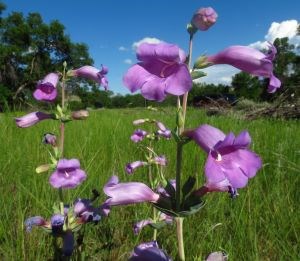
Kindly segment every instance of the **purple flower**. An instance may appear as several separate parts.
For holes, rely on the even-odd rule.
[[[48,114],[41,112],[33,112],[18,118],[15,118],[16,123],[18,127],[22,128],[26,128],[32,126],[37,123],[43,120],[48,119],[53,119],[56,117],[52,114]]]
[[[62,234],[63,230],[63,227],[65,219],[64,215],[58,214],[56,214],[51,217],[51,226],[53,235],[57,236]]]
[[[151,219],[145,219],[147,220],[142,220],[134,224],[133,228],[134,232],[135,235],[139,234],[142,229],[143,228],[148,225],[155,224],[155,222]],[[173,218],[172,217],[167,215],[163,213],[160,213],[159,217],[158,222],[165,222],[167,224],[172,224],[173,220]]]
[[[167,139],[170,139],[172,135],[171,130],[167,129],[164,124],[158,121],[157,120],[156,124],[159,129],[157,132],[158,135],[163,137]]]
[[[197,11],[194,15],[191,22],[193,26],[202,31],[205,31],[209,29],[216,21],[218,16],[214,9],[210,7],[206,7],[208,8],[202,8]]]
[[[108,73],[108,69],[107,67],[102,65],[102,69],[100,70],[92,66],[91,66],[85,65],[87,66],[80,67],[79,69],[73,70],[69,73],[77,77],[81,77],[89,79],[97,82],[98,84],[103,86],[106,91],[108,88],[108,81],[105,75]]]
[[[163,155],[159,156],[157,156],[153,158],[153,163],[158,165],[165,166],[167,165],[167,160],[165,156]]]
[[[31,231],[33,226],[42,226],[46,227],[50,225],[49,224],[45,219],[40,216],[33,216],[35,217],[31,217],[27,219],[26,219],[25,223],[26,231],[29,232]]]
[[[132,174],[135,170],[136,168],[147,165],[147,162],[137,161],[130,163],[127,164],[125,169],[128,174]]]
[[[74,188],[76,187],[83,182],[86,178],[86,173],[82,170],[80,168],[80,164],[78,160],[76,159],[60,159],[58,162],[57,167],[55,171],[50,177],[49,181],[51,185],[55,188]]]
[[[79,223],[84,223],[92,221],[95,222],[99,221],[101,218],[101,213],[100,215],[101,210],[93,206],[91,201],[87,199],[82,199],[78,198],[74,203],[74,213],[77,217],[81,218],[80,219]]]
[[[110,198],[105,201],[108,206],[123,205],[146,202],[151,202],[155,203],[159,200],[159,195],[151,190],[150,188],[143,183],[137,182],[119,183],[117,176],[112,176],[104,187],[104,193]]]
[[[277,52],[275,46],[270,43],[270,51],[267,55],[253,48],[246,46],[232,46],[227,48],[215,55],[207,57],[207,61],[214,64],[228,64],[237,68],[241,70],[256,76],[261,76],[265,77],[270,78],[268,89],[268,93],[274,93],[281,85],[280,80],[273,75],[273,64],[272,62]]]
[[[137,129],[137,131],[136,129],[131,137],[131,140],[136,143],[141,141],[146,137],[147,133],[146,131],[139,129]]]
[[[190,90],[192,86],[192,80],[188,69],[185,63],[186,57],[185,53],[177,45],[160,42],[162,43],[154,44],[144,43],[139,46],[137,50],[137,58],[140,62],[131,67],[123,77],[123,83],[132,93],[140,89],[143,97],[149,100],[163,101],[166,97],[167,94],[175,95],[177,96],[182,95]]]
[[[129,261],[172,261],[172,259],[161,249],[159,247],[156,241],[151,241],[153,242],[149,242],[143,243],[134,248],[134,250],[130,258],[129,257]]]
[[[47,133],[45,134],[44,135],[42,141],[45,144],[49,144],[53,146],[56,146],[56,139],[57,139],[55,135],[51,133]]]
[[[237,188],[242,188],[246,186],[249,178],[255,177],[257,171],[261,168],[262,164],[260,157],[256,154],[248,149],[251,142],[251,138],[248,132],[246,131],[241,132],[236,138],[232,132],[226,135],[218,129],[212,126],[204,124],[192,131],[185,132],[185,135],[191,138],[203,149],[209,154],[205,165],[206,185],[207,188],[212,191],[226,191],[226,187],[230,193],[231,187],[234,191]]]
[[[38,88],[34,91],[33,95],[36,100],[43,101],[54,101],[57,95],[57,91],[56,87],[59,79],[59,75],[56,73],[50,73],[42,80],[38,82],[37,87]]]

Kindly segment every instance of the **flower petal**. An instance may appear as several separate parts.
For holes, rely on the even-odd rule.
[[[208,153],[211,149],[212,150],[217,143],[224,140],[225,138],[225,134],[220,130],[210,125],[206,124],[202,125],[201,125],[197,128],[191,131],[186,131],[186,135],[191,138],[204,150]]]
[[[155,100],[159,102],[163,101],[166,97],[166,95],[164,91],[165,87],[165,80],[154,75],[152,75],[150,79],[149,77],[142,87],[141,92],[142,96],[149,100]]]
[[[129,68],[125,75],[123,77],[123,83],[132,93],[136,91],[142,87],[151,75],[144,67],[139,64],[136,64]]]
[[[206,179],[208,184],[215,184],[220,182],[226,179],[226,177],[223,172],[221,164],[218,161],[217,163],[214,157],[213,157],[211,153],[209,153],[206,161],[205,168],[205,173]]]
[[[276,77],[272,74],[270,78],[268,89],[269,94],[270,93],[272,93],[276,92],[277,89],[280,88],[281,84],[281,81]]]
[[[186,65],[184,64],[180,64],[175,67],[175,71],[167,78],[165,83],[166,85],[165,91],[166,93],[178,96],[182,95],[187,92],[192,88],[192,79]]]

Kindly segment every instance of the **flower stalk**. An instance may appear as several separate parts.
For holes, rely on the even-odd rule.
[[[176,219],[175,217],[176,225],[177,238],[178,244],[178,248],[179,260],[181,261],[185,261],[184,243],[183,238],[183,220],[185,220],[181,217],[177,217]]]

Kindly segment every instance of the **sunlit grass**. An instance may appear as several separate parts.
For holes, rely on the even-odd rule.
[[[262,157],[264,164],[263,168],[245,189],[239,191],[240,196],[235,200],[231,200],[226,193],[217,193],[209,195],[206,199],[206,205],[201,211],[184,221],[184,232],[187,260],[202,260],[210,251],[223,250],[227,252],[231,260],[299,260],[300,212],[299,204],[300,194],[300,125],[298,121],[262,120],[246,121],[232,117],[228,118],[215,116],[207,117],[203,111],[189,110],[186,127],[195,127],[203,123],[209,123],[227,132],[232,131],[236,133],[247,128],[252,136],[252,149]],[[13,122],[14,114],[0,116],[0,182],[1,186],[0,237],[0,260],[47,260],[52,256],[51,238],[36,228],[28,235],[24,230],[23,224],[25,218],[36,215],[50,217],[53,203],[58,200],[57,192],[48,185],[49,174],[36,174],[34,170],[38,165],[48,162],[46,146],[40,143],[43,132],[57,133],[58,122],[46,121],[27,129],[18,129]],[[124,171],[124,166],[128,162],[140,159],[140,153],[129,138],[135,128],[131,124],[134,119],[143,117],[158,118],[171,128],[175,125],[174,112],[168,109],[164,112],[150,112],[143,109],[127,109],[125,110],[103,110],[92,112],[88,121],[78,121],[67,124],[66,133],[65,154],[67,158],[79,157],[82,167],[88,172],[88,179],[79,187],[66,193],[66,198],[71,200],[75,197],[90,197],[93,187],[102,192],[102,187],[111,175],[117,174],[121,181],[138,180],[146,180],[145,171],[139,170],[130,177]],[[86,255],[92,260],[125,260],[134,246],[143,241],[150,241],[152,233],[151,228],[145,228],[137,238],[132,231],[132,223],[147,217],[149,210],[147,204],[113,208],[110,217],[95,225],[88,226],[86,236]],[[203,180],[203,166],[206,156],[193,142],[185,145],[183,171],[184,176],[195,174],[199,185]],[[158,238],[159,243],[171,256],[176,257],[175,226],[169,226],[159,231]],[[174,178],[175,166],[175,143],[171,141],[162,141],[157,147],[158,152],[166,155],[170,160],[165,174],[170,178]],[[102,193],[100,203],[105,198]]]

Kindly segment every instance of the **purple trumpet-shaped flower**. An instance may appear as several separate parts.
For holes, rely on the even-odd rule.
[[[210,7],[206,7],[208,8],[202,8],[197,11],[194,15],[191,22],[194,27],[202,31],[205,31],[209,29],[216,21],[218,16],[214,9]]]
[[[273,64],[272,62],[277,52],[275,46],[270,43],[270,51],[267,55],[253,48],[246,46],[232,46],[227,48],[215,55],[207,57],[207,62],[214,64],[228,64],[237,68],[241,70],[256,76],[260,76],[270,78],[268,89],[268,93],[274,93],[281,85],[281,81],[273,75]]]
[[[136,169],[143,166],[147,165],[147,162],[137,161],[130,163],[127,164],[125,169],[128,174],[132,174],[135,170]]]
[[[139,234],[142,229],[143,228],[148,225],[154,224],[157,222],[155,222],[151,219],[145,219],[147,220],[142,220],[134,224],[133,228],[134,232],[135,235]],[[167,215],[163,213],[160,213],[159,217],[158,222],[165,222],[167,224],[172,224],[173,220],[173,218],[172,217]]]
[[[146,202],[151,202],[155,203],[159,200],[159,195],[151,190],[148,186],[143,183],[137,182],[119,183],[118,176],[112,176],[103,189],[105,194],[109,197],[105,202],[108,206],[123,205]]]
[[[106,91],[108,88],[108,81],[105,75],[108,73],[108,69],[107,67],[102,65],[102,69],[100,70],[92,66],[85,65],[87,66],[80,67],[79,69],[73,70],[70,73],[70,75],[74,75],[73,76],[86,78],[97,82],[98,84],[103,86]]]
[[[147,133],[146,131],[139,129],[137,129],[137,131],[136,129],[131,137],[131,140],[136,143],[141,141],[146,137]]]
[[[166,166],[167,164],[167,160],[165,156],[163,155],[159,156],[157,156],[153,158],[152,162],[155,164],[163,166]]]
[[[56,139],[57,139],[55,135],[51,133],[47,133],[45,134],[44,135],[42,141],[45,144],[49,144],[53,146],[56,146]]]
[[[100,220],[101,218],[101,210],[100,208],[96,208],[93,206],[91,201],[87,199],[82,199],[78,198],[74,203],[74,214],[82,220],[78,222],[81,223],[86,223],[91,221],[96,222]]]
[[[36,100],[43,101],[54,101],[57,95],[57,91],[56,87],[59,79],[59,75],[56,73],[50,73],[42,80],[38,82],[37,87],[38,88],[34,91],[33,95]]]
[[[55,119],[55,116],[52,114],[48,114],[41,112],[33,112],[18,118],[15,118],[16,123],[18,127],[22,128],[26,128],[34,125],[39,122],[43,120],[50,119]]]
[[[35,217],[31,217],[27,219],[26,219],[25,223],[26,231],[29,232],[31,231],[33,226],[39,226],[48,227],[49,225],[49,224],[45,219],[40,216],[33,216]]]
[[[66,218],[62,215],[60,214],[56,214],[51,217],[51,226],[53,235],[57,236],[61,235],[63,231],[63,227],[65,219]]]
[[[170,139],[172,135],[171,130],[167,129],[164,124],[158,121],[157,120],[156,124],[159,129],[157,132],[158,135],[163,137],[167,139]]]
[[[261,168],[262,164],[260,157],[256,154],[248,149],[251,142],[251,138],[248,132],[246,131],[241,132],[236,138],[232,132],[226,135],[220,130],[212,126],[204,124],[192,131],[186,131],[185,135],[191,138],[203,149],[208,153],[208,157],[205,166],[206,183],[205,187],[210,191],[225,191],[232,192],[236,189],[245,187],[247,185],[248,179],[254,177],[257,171]]]
[[[58,162],[57,167],[55,171],[50,177],[49,181],[51,185],[55,188],[74,188],[76,187],[83,182],[86,178],[86,173],[82,170],[80,168],[80,164],[78,160],[76,159],[60,159]]]
[[[156,241],[151,241],[153,242],[149,242],[143,243],[135,247],[133,252],[130,258],[129,257],[129,261],[172,261],[172,259],[161,249],[159,247]]]
[[[140,62],[132,66],[123,77],[123,83],[132,93],[140,89],[143,97],[149,100],[163,101],[168,94],[179,96],[182,95],[190,90],[192,86],[192,80],[188,69],[185,63],[186,57],[185,53],[177,45],[161,42],[157,44],[142,43],[137,50],[137,58]]]

